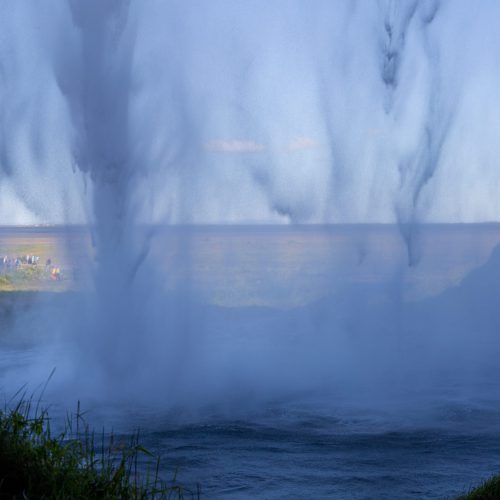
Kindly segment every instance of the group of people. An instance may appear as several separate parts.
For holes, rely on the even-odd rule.
[[[19,267],[21,264],[21,260],[18,258],[11,258],[7,256],[4,256],[0,258],[0,266],[3,270],[7,270],[12,268],[15,267]]]
[[[18,269],[24,266],[38,266],[40,261],[40,257],[35,255],[26,255],[19,257],[10,257],[5,255],[0,257],[0,272],[7,273],[13,270]],[[45,271],[47,272],[51,280],[58,280],[62,279],[62,275],[60,267],[52,264],[52,258],[47,258],[45,265]]]
[[[6,268],[19,267],[23,264],[34,265],[38,265],[40,258],[41,257],[33,255],[29,255],[18,257],[10,257],[6,255],[0,258],[0,268]],[[46,264],[50,264],[50,259],[48,259]]]

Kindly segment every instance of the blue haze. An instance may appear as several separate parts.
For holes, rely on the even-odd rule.
[[[427,223],[479,223],[499,221],[500,149],[499,141],[500,35],[497,29],[500,7],[497,1],[295,1],[164,1],[86,0],[58,1],[3,0],[0,6],[0,224],[83,223],[90,226],[95,250],[87,271],[93,278],[92,292],[57,298],[51,305],[42,297],[14,319],[14,336],[50,332],[29,354],[6,354],[1,390],[12,393],[23,381],[35,388],[54,365],[58,368],[45,396],[63,407],[76,398],[98,411],[153,408],[163,423],[147,420],[152,431],[172,422],[254,421],[279,411],[274,426],[295,425],[297,412],[328,419],[325,432],[344,432],[328,423],[346,417],[348,433],[356,434],[358,418],[368,423],[367,435],[410,429],[429,429],[441,436],[450,430],[470,437],[477,432],[474,415],[486,413],[491,436],[497,435],[499,366],[498,307],[500,260],[498,247],[466,275],[436,292],[408,301],[404,281],[424,263],[433,244],[424,244]],[[194,285],[193,224],[315,224],[361,223],[352,233],[352,266],[378,272],[380,249],[370,240],[371,223],[390,223],[399,232],[391,268],[377,283],[352,283],[342,278],[342,267],[332,254],[325,271],[333,284],[321,296],[294,307],[229,307],[208,303]],[[157,261],[164,228],[180,223],[173,268],[183,270],[182,287],[166,287],[172,275]],[[225,267],[232,258],[224,255],[219,266]],[[455,419],[455,412],[473,416]],[[443,492],[456,491],[446,483]]]

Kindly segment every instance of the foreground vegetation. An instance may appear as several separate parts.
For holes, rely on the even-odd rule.
[[[500,476],[494,476],[488,480],[478,487],[474,489],[467,494],[459,497],[457,500],[500,500]]]
[[[167,485],[159,479],[159,459],[154,460],[150,452],[140,445],[137,434],[132,437],[127,445],[119,444],[114,436],[95,435],[84,422],[79,410],[75,417],[68,418],[64,431],[54,436],[51,431],[50,419],[46,411],[24,400],[11,409],[0,410],[0,497],[15,499],[149,499],[184,498],[186,492],[178,485]],[[139,477],[138,467],[145,460],[150,462],[140,468],[147,472]]]

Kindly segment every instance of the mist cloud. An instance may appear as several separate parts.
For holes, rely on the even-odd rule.
[[[209,151],[215,152],[230,153],[254,153],[263,151],[266,148],[262,145],[252,141],[238,140],[216,140],[214,141],[210,141],[205,144],[205,149]]]
[[[6,0],[1,6],[0,75],[0,167],[4,188],[0,222],[91,222],[97,170],[91,164],[126,162],[135,175],[127,197],[141,220],[160,222],[233,222],[253,220],[272,222],[398,222],[403,225],[422,221],[473,222],[499,220],[500,204],[495,187],[500,184],[497,103],[500,89],[499,37],[495,22],[500,12],[497,2],[444,1],[355,3],[318,1],[309,9],[300,1],[237,3],[222,1],[189,3],[180,2],[110,3],[117,10],[109,27],[108,55],[101,57],[102,71],[124,71],[109,90],[109,103],[95,111],[95,119],[79,108],[103,80],[96,65],[86,67],[93,49],[85,40],[85,23],[96,24],[101,6],[94,4],[95,15],[84,19],[77,2],[48,2],[45,10],[32,8],[29,1]],[[93,150],[86,147],[88,137],[109,126],[116,131],[126,123],[121,140]],[[283,159],[285,149],[296,154]],[[104,158],[113,149],[113,160]]]

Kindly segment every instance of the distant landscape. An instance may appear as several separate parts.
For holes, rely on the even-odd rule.
[[[183,226],[157,229],[152,240],[151,257],[159,271],[166,274],[165,289],[191,289],[210,303],[228,306],[269,305],[283,307],[302,305],[355,283],[381,283],[396,273],[404,284],[404,296],[410,300],[432,295],[460,282],[468,272],[486,261],[492,250],[500,241],[500,224],[449,224],[445,225],[422,225],[418,227],[416,245],[423,258],[415,268],[408,267],[405,243],[396,225],[218,226]],[[36,265],[23,263],[20,267],[0,268],[0,291],[39,290],[56,291],[88,289],[92,287],[93,252],[90,229],[80,226],[32,227],[5,227],[0,227],[0,256],[12,259],[34,256],[38,258]],[[60,279],[55,279],[50,270],[55,266],[60,269]]]

